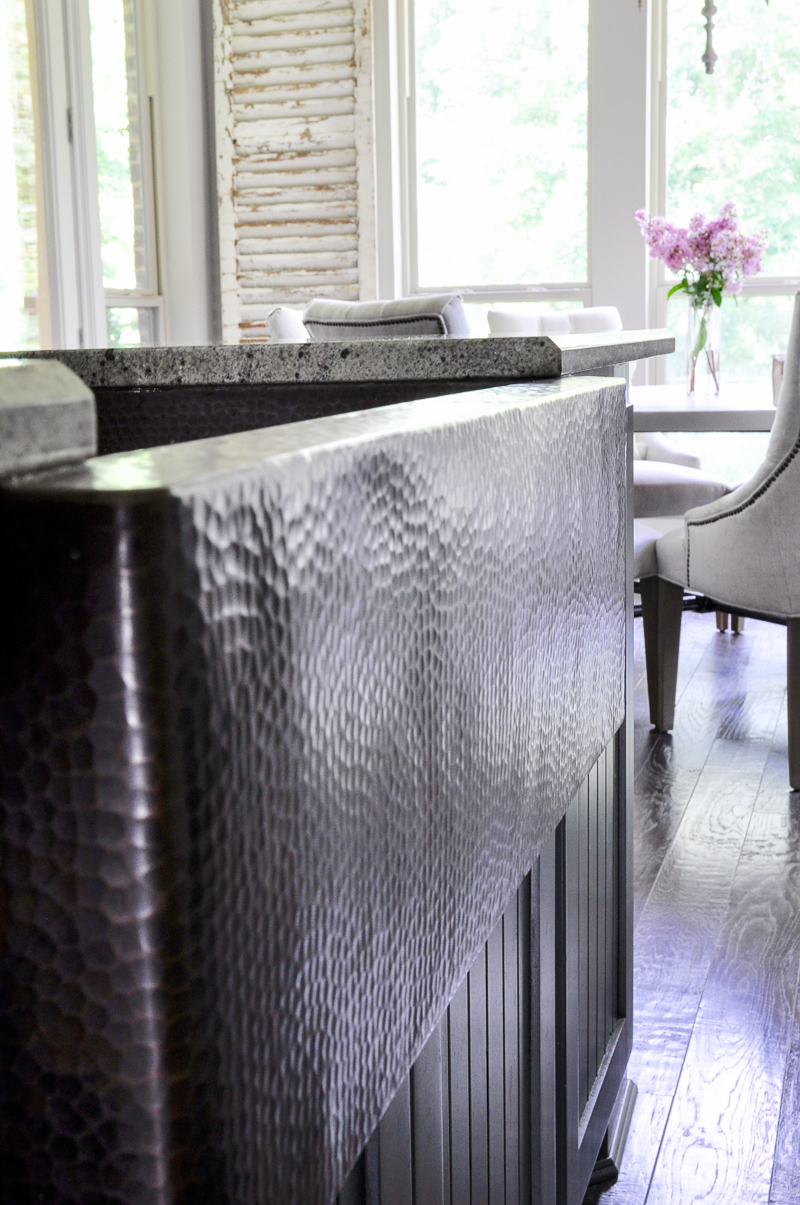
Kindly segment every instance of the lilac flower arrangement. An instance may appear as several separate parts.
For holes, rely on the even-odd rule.
[[[703,214],[696,213],[687,228],[676,227],[662,217],[650,217],[641,209],[635,215],[652,257],[662,260],[671,271],[683,274],[682,280],[671,289],[668,295],[685,290],[695,307],[706,306],[712,301],[721,307],[723,293],[737,294],[741,292],[743,280],[761,270],[766,231],[748,237],[739,231],[734,204],[729,202],[723,205],[717,218],[706,221]]]
[[[734,204],[730,201],[722,206],[718,217],[707,221],[702,213],[694,214],[688,228],[676,227],[662,217],[651,217],[642,209],[635,215],[652,258],[661,259],[672,272],[682,275],[682,279],[669,290],[668,298],[679,292],[685,292],[690,302],[690,332],[687,389],[690,394],[694,393],[698,362],[703,351],[715,394],[719,392],[719,345],[712,333],[718,324],[711,322],[712,315],[721,307],[724,293],[737,294],[741,292],[743,280],[761,271],[766,232],[748,236],[739,231]]]

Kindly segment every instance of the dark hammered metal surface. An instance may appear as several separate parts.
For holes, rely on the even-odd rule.
[[[439,402],[432,425],[424,402],[406,408],[394,432],[389,410],[364,416],[362,434],[252,460],[246,435],[192,447],[192,474],[137,493],[124,490],[126,458],[119,458],[106,489],[9,490],[2,507],[4,555],[16,587],[3,593],[2,722],[2,1183],[6,1200],[67,1205],[328,1205],[521,878],[623,716],[625,389],[610,382],[547,392],[521,388]]]
[[[497,383],[480,379],[473,381],[377,381],[336,384],[258,384],[184,385],[147,388],[95,388],[100,455],[104,455],[206,438],[372,408],[471,389],[481,389]]]
[[[170,1201],[164,1127],[166,1113],[164,976],[153,955],[167,944],[160,893],[166,872],[161,786],[155,767],[165,762],[164,737],[157,720],[163,508],[138,505],[134,518],[115,506],[15,505],[7,496],[0,504],[0,538],[7,575],[0,603],[3,638],[0,683],[0,750],[2,845],[0,973],[0,1182],[3,1201],[110,1205]]]

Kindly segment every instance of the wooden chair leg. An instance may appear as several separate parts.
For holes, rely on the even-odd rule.
[[[716,613],[716,622],[717,630],[721,632],[726,632],[728,627],[730,617],[728,612],[717,610]]]
[[[743,633],[745,626],[745,617],[738,615],[731,615],[731,629],[733,634],[737,635]]]
[[[668,731],[674,726],[674,718],[683,598],[683,588],[659,578],[642,579],[640,585],[651,723],[660,731]]]
[[[800,617],[787,620],[787,690],[789,779],[792,790],[800,790]]]

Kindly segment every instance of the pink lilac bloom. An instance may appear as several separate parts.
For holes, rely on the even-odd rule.
[[[766,233],[762,231],[749,237],[739,232],[734,203],[728,202],[722,206],[718,217],[707,221],[702,213],[695,213],[687,228],[676,227],[661,217],[651,217],[643,210],[637,211],[636,218],[652,258],[661,259],[672,272],[684,277],[677,287],[688,292],[696,304],[708,304],[712,298],[720,305],[722,292],[741,293],[743,280],[761,270]]]

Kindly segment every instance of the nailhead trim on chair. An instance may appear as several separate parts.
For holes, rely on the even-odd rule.
[[[689,531],[690,527],[710,525],[723,519],[742,513],[751,506],[772,487],[775,482],[787,468],[800,451],[800,433],[795,443],[782,462],[756,492],[756,493],[732,510],[699,521],[687,521],[686,525],[687,531],[686,543],[687,547],[687,589],[691,589],[690,572],[690,544]]]

